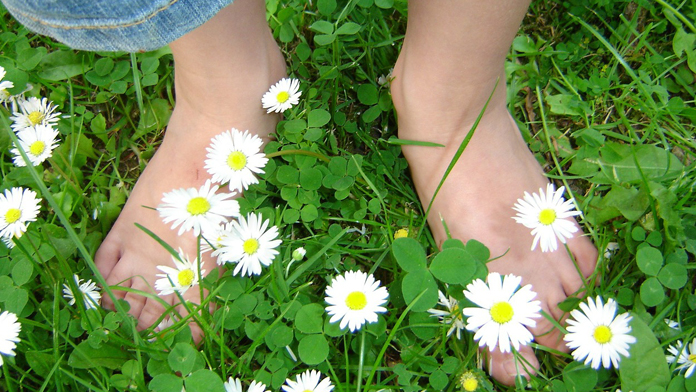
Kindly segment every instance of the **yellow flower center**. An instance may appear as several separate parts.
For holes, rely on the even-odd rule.
[[[284,103],[288,100],[290,96],[288,92],[286,91],[282,91],[278,93],[276,98],[279,103]]]
[[[195,275],[194,271],[190,269],[187,269],[180,271],[177,276],[177,279],[180,286],[190,286],[193,282]]]
[[[507,302],[498,302],[491,307],[490,312],[491,317],[496,323],[500,324],[504,324],[510,321],[513,317],[514,311],[511,305]]]
[[[259,247],[259,241],[253,238],[249,239],[245,240],[243,244],[243,251],[249,255],[252,255],[256,253]]]
[[[36,141],[30,145],[29,151],[32,155],[37,156],[43,153],[45,149],[45,143],[41,141]]]
[[[210,210],[210,203],[204,197],[195,197],[190,200],[187,205],[187,210],[190,214],[195,216],[204,214]]]
[[[478,387],[478,382],[475,378],[471,377],[473,378],[467,378],[462,384],[464,390],[470,392],[476,391]]]
[[[346,297],[345,303],[348,308],[352,310],[362,310],[367,304],[367,299],[364,293],[359,291],[355,291],[351,293]]]
[[[227,163],[230,168],[236,171],[243,169],[246,165],[247,161],[246,156],[242,152],[238,151],[233,151],[235,152],[230,153],[227,159]]]
[[[607,343],[611,340],[612,336],[612,333],[609,327],[602,325],[597,327],[596,327],[593,334],[594,338],[598,343],[603,344]]]
[[[691,354],[688,356],[688,360],[692,362],[692,363],[696,363],[696,354]]]
[[[406,229],[400,229],[396,231],[394,235],[394,239],[403,238],[408,237],[408,230]]]
[[[43,121],[45,117],[44,114],[39,111],[34,111],[29,114],[28,114],[27,118],[32,125],[35,126],[39,124]]]
[[[5,221],[9,224],[10,224],[14,223],[20,219],[21,215],[21,210],[15,208],[11,208],[6,212],[5,217]]]
[[[552,209],[544,209],[539,213],[539,217],[538,218],[540,223],[544,225],[549,225],[553,223],[556,219],[556,212]]]

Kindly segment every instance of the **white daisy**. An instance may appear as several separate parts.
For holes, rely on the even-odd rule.
[[[239,215],[239,203],[235,200],[228,200],[235,196],[235,193],[225,193],[217,194],[218,186],[212,184],[210,180],[206,180],[205,184],[200,188],[176,189],[163,195],[162,202],[157,208],[165,224],[173,221],[172,230],[181,225],[178,235],[193,229],[193,233],[197,236],[203,231],[212,231],[219,225],[226,222],[228,217],[235,217]]]
[[[286,379],[286,383],[281,387],[283,391],[288,392],[329,392],[333,390],[334,386],[329,378],[327,377],[320,381],[321,373],[315,370],[308,370],[303,373],[296,376],[296,381],[292,381],[291,379]]]
[[[378,321],[377,313],[383,313],[388,310],[381,305],[386,304],[389,295],[386,287],[380,287],[380,281],[376,281],[373,275],[360,271],[348,271],[341,275],[335,277],[325,291],[325,300],[330,306],[326,307],[328,314],[332,316],[329,322],[334,323],[340,320],[340,328],[343,329],[347,326],[353,332],[361,328],[365,322],[373,323]]]
[[[33,166],[39,165],[52,155],[52,151],[58,146],[58,132],[50,126],[42,125],[38,125],[35,127],[27,128],[20,130],[17,134],[19,141],[20,147],[25,151]],[[26,162],[16,147],[11,150],[13,155],[13,161],[16,166],[26,166]]]
[[[60,117],[61,113],[56,111],[57,106],[49,102],[47,98],[28,97],[30,98],[18,100],[19,112],[15,112],[10,119],[13,121],[12,128],[16,133],[25,128],[34,127],[38,125],[43,125],[52,127],[56,125]]]
[[[204,262],[200,262],[200,266],[201,270],[199,272],[199,264],[197,258],[190,262],[188,258],[180,248],[179,253],[179,257],[171,257],[174,263],[176,268],[172,268],[168,266],[157,266],[157,269],[165,273],[155,275],[160,278],[155,283],[155,289],[159,291],[159,295],[166,295],[178,292],[183,295],[188,289],[198,284],[201,276],[205,275],[205,270],[202,269]]]
[[[241,385],[241,381],[239,378],[235,378],[229,377],[228,381],[224,383],[225,391],[228,392],[244,392]],[[256,381],[252,381],[252,382],[246,392],[270,392],[266,390],[266,385],[262,383]]]
[[[306,255],[306,251],[303,247],[299,247],[293,251],[291,256],[294,261],[298,261],[302,260],[305,256]]]
[[[222,250],[225,254],[223,259],[237,264],[233,272],[233,276],[241,272],[241,276],[261,275],[262,265],[269,266],[279,252],[275,249],[283,242],[278,238],[279,234],[276,226],[269,226],[270,222],[266,220],[259,214],[250,213],[247,218],[239,217],[237,221],[232,221],[232,230],[230,235],[222,239]]]
[[[566,188],[562,187],[555,191],[553,184],[547,184],[546,194],[540,187],[539,194],[525,192],[524,199],[518,199],[513,208],[518,214],[513,219],[531,229],[534,239],[531,249],[534,250],[539,242],[543,252],[557,250],[557,238],[564,244],[578,229],[573,220],[568,218],[582,214],[578,211],[574,211],[573,199],[564,201],[563,194]]]
[[[224,241],[228,236],[232,234],[233,227],[231,221],[218,226],[215,230],[202,232],[203,240],[201,243],[201,253],[206,253],[212,251],[211,256],[216,257],[216,261],[219,266],[229,262],[234,262],[229,258],[228,253],[223,251]]]
[[[92,280],[88,280],[83,283],[81,279],[76,275],[72,275],[76,285],[81,292],[84,303],[86,309],[92,309],[98,307],[101,296],[99,289]],[[74,305],[76,301],[75,296],[70,286],[64,283],[63,293],[65,298],[69,300],[69,305]]]
[[[295,105],[298,104],[301,93],[298,79],[283,78],[274,85],[270,87],[269,91],[264,94],[262,98],[262,105],[264,109],[267,109],[267,113],[275,112],[277,113],[281,113]]]
[[[433,317],[438,317],[441,323],[448,325],[450,325],[447,335],[448,337],[452,335],[452,333],[456,331],[457,338],[461,340],[461,332],[465,327],[462,314],[459,308],[458,300],[450,296],[448,297],[440,291],[438,291],[439,300],[437,304],[447,309],[446,310],[434,309],[429,309],[428,312]]]
[[[205,149],[208,151],[205,167],[211,176],[213,182],[227,183],[231,191],[243,191],[253,184],[259,183],[254,173],[264,173],[263,168],[269,160],[260,152],[263,141],[256,135],[251,134],[247,131],[241,132],[236,129],[232,129],[214,137],[210,147]]]
[[[680,327],[679,323],[670,319],[665,318],[664,321],[665,323],[668,327],[677,331],[680,331]]]
[[[696,370],[696,337],[691,343],[686,346],[683,345],[682,341],[677,342],[676,346],[671,345],[667,348],[671,355],[666,356],[668,363],[672,364],[676,362],[679,366],[676,367],[675,371],[685,371],[685,377],[688,378],[692,376]]]
[[[20,340],[18,336],[21,329],[21,326],[16,315],[5,310],[0,316],[0,354],[11,356],[15,356],[14,350],[17,344]],[[0,367],[3,363],[3,359],[0,355]]]
[[[617,253],[620,248],[619,244],[616,242],[609,242],[606,246],[604,254],[604,259],[608,259],[612,257]]]
[[[468,317],[466,326],[467,330],[476,332],[473,339],[479,342],[479,347],[487,346],[491,352],[497,347],[504,353],[512,351],[510,345],[519,350],[520,345],[525,345],[533,340],[533,336],[527,328],[536,326],[535,318],[540,317],[540,302],[533,300],[536,296],[530,284],[520,288],[521,277],[510,275],[502,276],[497,273],[490,273],[487,278],[488,284],[478,278],[469,284],[464,291],[465,297],[478,306],[463,309],[463,314]]]
[[[629,357],[629,345],[636,342],[636,338],[630,335],[631,329],[629,323],[632,317],[625,313],[616,316],[617,304],[613,299],[609,299],[606,305],[603,305],[602,298],[598,296],[596,301],[589,297],[587,303],[580,303],[580,310],[576,309],[571,311],[567,329],[568,333],[564,338],[568,347],[573,350],[572,355],[576,361],[582,361],[586,364],[590,363],[591,368],[598,369],[601,365],[605,368],[618,367],[622,356]]]
[[[19,238],[27,229],[28,223],[36,220],[39,210],[39,203],[42,199],[36,198],[37,194],[32,190],[16,187],[4,191],[4,194],[0,194],[0,237],[11,239],[12,237]]]
[[[11,95],[7,90],[14,87],[13,81],[2,80],[6,74],[4,67],[0,66],[0,103],[4,103],[8,101]]]

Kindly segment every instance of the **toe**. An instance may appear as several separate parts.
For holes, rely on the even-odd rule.
[[[538,344],[563,352],[567,352],[567,348],[563,341],[561,331],[550,321],[545,317],[542,316],[536,320],[536,326],[530,330],[535,335],[535,340]],[[558,321],[563,319],[564,315],[562,311],[556,307],[549,308],[549,306],[543,305],[542,309],[546,314],[551,315],[554,319]]]
[[[491,376],[499,382],[506,385],[514,385],[516,377],[521,376],[529,380],[531,375],[535,374],[539,367],[539,363],[532,349],[528,346],[522,346],[516,355],[511,353],[501,353],[498,349],[492,352],[488,352],[488,369]]]
[[[113,239],[111,235],[107,237],[100,246],[95,255],[94,261],[101,275],[106,279],[108,278],[121,257],[121,246],[120,241]]]
[[[164,313],[166,309],[158,298],[147,298],[144,302],[144,304],[138,317],[138,328],[141,330],[146,329],[156,324]]]
[[[589,277],[594,272],[598,255],[598,251],[588,236],[580,235],[572,238],[568,241],[568,245],[577,263],[579,268],[585,277]]]

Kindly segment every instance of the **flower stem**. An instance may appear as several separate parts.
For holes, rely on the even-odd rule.
[[[283,150],[274,152],[266,155],[266,157],[270,159],[278,156],[294,154],[299,155],[305,155],[314,157],[323,161],[327,163],[331,160],[326,156],[320,153],[315,152],[311,151],[296,149],[290,150]]]
[[[357,383],[356,392],[361,392],[362,382],[362,377],[364,361],[365,341],[365,329],[363,328],[360,333],[361,338],[360,346],[359,361],[358,368]]]

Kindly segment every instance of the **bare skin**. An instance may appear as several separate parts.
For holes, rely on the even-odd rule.
[[[242,130],[247,130],[264,138],[274,131],[279,116],[267,114],[261,107],[261,98],[271,85],[285,76],[285,63],[266,23],[264,2],[257,0],[237,0],[203,25],[170,45],[174,56],[177,102],[161,146],[139,178],[120,216],[97,252],[95,262],[109,285],[120,285],[152,294],[158,265],[174,266],[170,255],[151,238],[134,226],[136,222],[151,230],[176,249],[181,248],[193,259],[196,253],[196,240],[191,231],[179,237],[177,231],[162,223],[158,212],[144,207],[156,207],[160,204],[163,193],[179,188],[200,187],[210,176],[204,168],[206,150],[212,137],[233,127]],[[144,329],[153,325],[165,310],[158,302],[138,294],[115,290],[116,297],[126,299],[131,307],[130,312],[138,321],[138,329]],[[200,303],[200,291],[192,288],[183,297],[190,301]],[[209,272],[217,266],[212,259],[204,257],[204,268]],[[170,304],[176,304],[179,300],[174,294],[163,297]],[[200,329],[192,325],[195,340],[200,340]],[[113,303],[105,295],[104,306],[113,309]]]
[[[582,279],[567,252],[562,248],[555,252],[530,251],[533,238],[528,229],[514,221],[512,206],[526,192],[537,192],[548,183],[541,168],[529,150],[507,109],[503,67],[506,54],[527,8],[527,1],[509,0],[495,3],[467,0],[443,4],[429,0],[410,0],[409,5],[409,20],[404,44],[393,73],[392,96],[398,114],[399,138],[444,144],[444,148],[412,146],[404,146],[403,151],[409,163],[416,188],[424,207],[428,205],[442,176],[456,151],[482,109],[498,78],[498,87],[471,141],[437,196],[427,220],[439,244],[447,238],[440,217],[445,220],[453,237],[465,240],[476,239],[488,246],[493,256],[506,255],[488,265],[491,271],[522,276],[524,284],[531,284],[544,310],[558,320],[564,317],[557,304],[582,288]],[[519,352],[531,366],[524,370],[525,364],[514,360],[512,355],[493,351],[487,365],[492,376],[504,384],[513,384],[515,376],[532,374],[539,365],[531,348],[525,347]],[[590,276],[595,266],[598,251],[580,230],[568,244],[584,276]],[[532,331],[538,343],[562,351],[567,351],[558,333],[546,319],[539,319]]]

